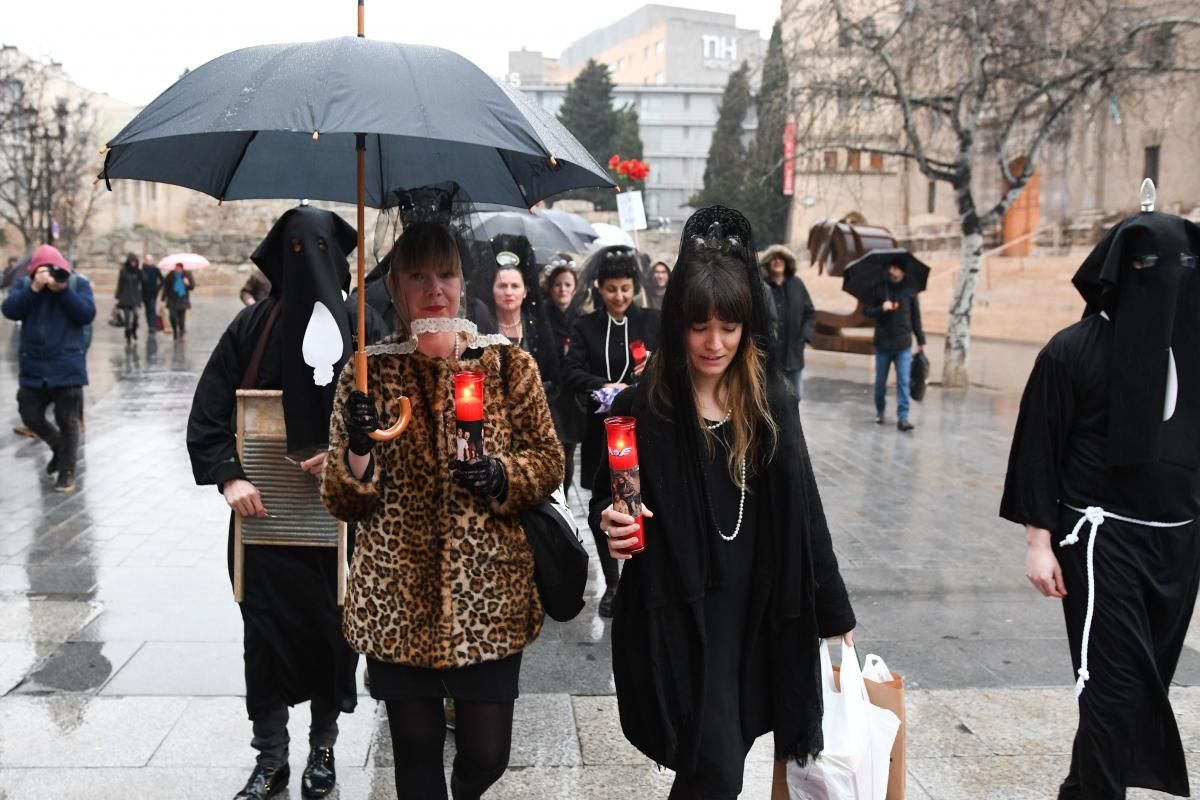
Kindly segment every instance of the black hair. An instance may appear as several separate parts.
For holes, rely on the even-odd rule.
[[[714,313],[722,322],[741,323],[750,326],[754,318],[754,297],[746,280],[742,263],[732,255],[710,250],[700,250],[691,255],[688,279],[682,283],[677,301],[681,320],[685,326],[706,322]]]
[[[633,250],[626,247],[610,247],[600,258],[596,273],[595,279],[600,286],[608,279],[632,279],[635,293],[640,289],[640,270]]]

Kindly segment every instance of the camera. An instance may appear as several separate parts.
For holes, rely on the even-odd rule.
[[[58,283],[66,283],[69,279],[70,275],[70,271],[60,266],[50,266],[49,268],[52,279]]]

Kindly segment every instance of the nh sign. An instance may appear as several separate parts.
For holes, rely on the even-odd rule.
[[[705,66],[709,66],[709,61],[724,62],[737,62],[737,38],[712,34],[706,34],[701,36],[703,45],[703,56],[705,60]]]

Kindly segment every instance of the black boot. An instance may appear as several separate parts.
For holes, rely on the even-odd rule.
[[[305,798],[319,798],[324,797],[332,791],[336,784],[335,758],[333,748],[329,747],[319,747],[311,749],[302,778],[301,795]]]
[[[290,775],[290,767],[286,763],[278,767],[256,766],[243,789],[235,796],[233,800],[265,800],[286,788]]]
[[[613,606],[615,599],[617,590],[617,586],[609,586],[606,590],[599,603],[599,614],[601,617],[610,618],[613,616]]]

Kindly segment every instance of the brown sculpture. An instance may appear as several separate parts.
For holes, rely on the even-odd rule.
[[[817,265],[819,273],[841,278],[848,263],[875,249],[897,247],[898,243],[893,234],[885,228],[867,225],[861,214],[852,212],[840,220],[826,219],[813,225],[809,230],[808,245],[811,265]],[[817,322],[811,347],[822,350],[870,355],[873,351],[872,337],[847,335],[844,331],[849,328],[871,328],[875,323],[863,313],[861,301],[851,313],[843,314],[818,310],[816,314]]]

